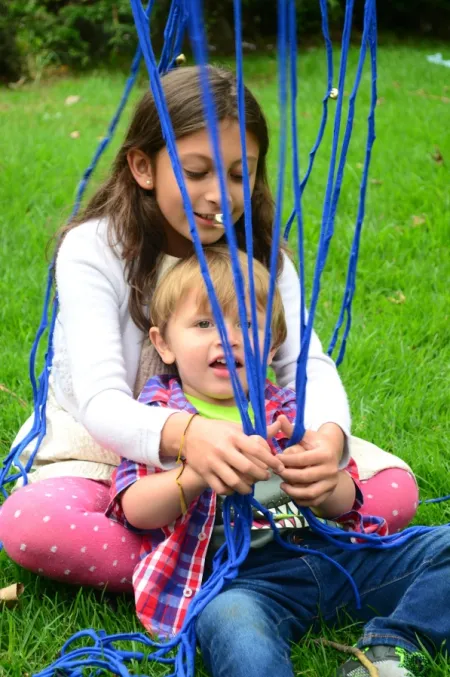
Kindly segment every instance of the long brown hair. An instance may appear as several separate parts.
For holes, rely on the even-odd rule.
[[[153,191],[145,190],[134,180],[127,161],[127,153],[133,148],[142,150],[151,159],[166,145],[153,95],[149,90],[138,103],[127,134],[114,162],[110,176],[100,187],[82,211],[60,231],[60,243],[67,232],[81,223],[91,219],[107,218],[109,244],[117,247],[124,261],[127,281],[131,288],[129,302],[130,313],[137,326],[147,333],[150,326],[148,317],[144,310],[150,300],[158,262],[165,248],[164,218],[160,211]],[[269,144],[267,124],[259,104],[249,90],[245,87],[245,109],[246,129],[259,143],[259,154],[255,184],[251,200],[255,258],[268,267],[272,240],[273,201],[267,181],[266,160]],[[177,139],[205,128],[202,97],[198,67],[192,66],[173,70],[161,79],[170,118]],[[233,73],[225,69],[208,66],[209,83],[215,102],[218,120],[238,119],[238,110],[236,80]],[[244,219],[243,215],[235,225],[239,249],[245,250]]]

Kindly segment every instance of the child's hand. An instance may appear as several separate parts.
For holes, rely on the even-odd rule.
[[[284,481],[281,488],[301,506],[316,507],[324,503],[336,489],[339,479],[339,462],[342,454],[343,434],[341,438],[320,431],[316,432],[309,430],[306,431],[301,443],[288,448],[284,453],[278,456],[283,462],[286,469],[280,474]],[[280,422],[282,431],[290,438],[294,427],[285,416],[280,416],[278,420]]]
[[[256,481],[267,480],[270,475],[269,469],[279,473],[284,470],[284,466],[279,457],[273,455],[266,440],[257,435],[249,436],[243,433],[240,425],[227,422],[207,419],[200,416],[196,416],[189,428],[185,442],[184,454],[188,463],[199,476],[218,494],[230,494],[236,491],[241,494],[247,494],[251,492],[252,486]],[[281,428],[278,422],[268,428],[268,436],[273,436]]]

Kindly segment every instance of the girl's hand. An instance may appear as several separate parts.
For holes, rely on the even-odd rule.
[[[252,486],[256,481],[267,480],[270,476],[270,470],[280,473],[284,470],[284,466],[279,457],[273,455],[266,440],[257,435],[247,436],[238,424],[204,418],[197,415],[189,427],[185,440],[184,453],[188,464],[217,494],[231,494],[234,490],[241,494],[247,494],[251,492]],[[268,437],[273,436],[280,428],[280,424],[277,422],[268,428]]]
[[[343,434],[341,439],[337,436],[330,435],[326,432],[307,430],[300,444],[294,445],[279,456],[286,469],[280,474],[284,482],[280,487],[301,506],[316,507],[326,502],[337,488],[339,480],[339,462],[342,454]],[[281,429],[290,439],[294,427],[283,414],[278,420],[281,425]]]

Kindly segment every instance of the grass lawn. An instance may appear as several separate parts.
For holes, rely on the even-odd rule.
[[[351,401],[354,433],[404,457],[415,469],[423,499],[449,493],[449,327],[448,301],[450,222],[450,70],[427,62],[426,55],[440,51],[445,55],[448,46],[434,44],[379,48],[379,104],[377,108],[377,141],[374,150],[353,317],[353,327],[341,373]],[[0,343],[0,453],[5,456],[16,431],[31,407],[31,389],[27,375],[28,354],[39,319],[46,275],[45,245],[69,211],[76,185],[119,101],[124,75],[95,73],[12,90],[0,89],[0,297],[1,338]],[[2,553],[0,557],[0,586],[20,580],[27,586],[19,607],[0,611],[0,676],[26,677],[53,661],[64,641],[83,627],[104,628],[108,633],[141,631],[130,598],[111,599],[99,593],[55,584],[19,569]],[[355,128],[329,262],[324,273],[322,298],[317,317],[318,333],[326,344],[337,316],[345,278],[345,267],[357,206],[358,188],[364,154],[370,78],[365,74],[357,107]],[[318,126],[325,80],[324,50],[313,49],[302,55],[299,71],[300,92],[299,121],[303,169]],[[279,126],[276,92],[276,64],[272,55],[248,59],[248,81],[267,113],[273,136],[270,176],[277,175],[276,142]],[[329,154],[329,132],[304,197],[307,241],[307,277],[309,290]],[[298,675],[327,677],[343,657],[306,641],[293,654]],[[439,524],[450,521],[450,504],[420,507],[416,523]],[[325,633],[327,637],[346,643],[354,642],[358,629],[349,622],[347,629]],[[93,186],[105,175],[117,144],[117,140],[102,161]],[[438,659],[432,675],[450,675],[444,659]],[[165,675],[165,669],[149,664],[146,674]],[[293,202],[287,181],[284,216]],[[79,95],[79,102],[69,107],[64,102],[69,95]],[[358,52],[351,52],[349,76],[353,73]],[[118,133],[119,140],[126,125],[125,119]]]

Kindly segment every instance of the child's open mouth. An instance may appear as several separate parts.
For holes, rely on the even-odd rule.
[[[213,361],[209,366],[215,370],[220,373],[221,372],[228,373],[228,367],[224,358],[220,358],[218,359]],[[243,365],[239,360],[235,359],[235,369],[239,369],[243,367]]]

